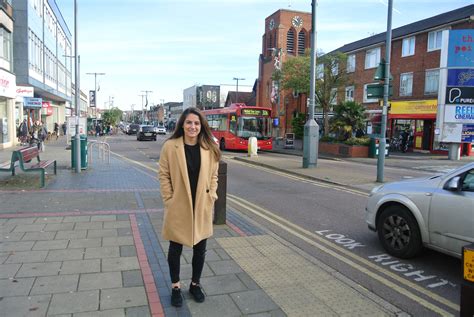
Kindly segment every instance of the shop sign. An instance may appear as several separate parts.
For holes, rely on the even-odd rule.
[[[446,98],[445,103],[448,104],[474,104],[474,87],[447,87],[446,94]]]
[[[466,30],[450,30],[449,33],[448,56],[447,67],[474,67],[472,62],[474,59],[474,30],[470,29]]]
[[[28,97],[24,97],[24,108],[31,108],[38,109],[42,108],[42,98],[36,98]]]
[[[10,98],[16,98],[16,79],[15,75],[3,70],[0,70],[0,96]]]
[[[23,102],[23,97],[34,97],[34,87],[26,86],[16,86],[16,101],[19,102]]]
[[[445,122],[460,123],[467,123],[469,124],[474,123],[474,105],[446,105],[445,108]]]
[[[53,108],[50,103],[51,102],[43,102],[42,105],[42,114],[47,116],[51,116],[53,113]]]
[[[437,100],[422,100],[418,101],[394,101],[390,102],[390,115],[401,114],[431,114],[435,115],[437,112]]]
[[[470,143],[474,143],[474,124],[464,124],[462,128],[461,141],[464,142]]]
[[[448,75],[447,86],[461,87],[470,86],[474,86],[474,68],[472,69],[449,69],[448,71]]]

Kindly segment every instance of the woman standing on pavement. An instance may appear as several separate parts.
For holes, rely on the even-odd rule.
[[[164,144],[160,155],[159,170],[160,189],[165,208],[162,234],[163,238],[170,241],[168,257],[172,288],[171,304],[176,307],[182,306],[182,300],[180,280],[180,261],[183,245],[193,248],[192,269],[192,277],[189,291],[196,302],[203,302],[205,298],[200,285],[200,280],[205,258],[207,238],[211,237],[213,233],[213,205],[217,198],[218,163],[220,158],[220,152],[213,138],[207,121],[197,108],[187,108],[180,117],[173,134]]]

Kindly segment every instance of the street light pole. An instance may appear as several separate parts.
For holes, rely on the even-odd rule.
[[[93,72],[91,73],[85,73],[88,75],[94,75],[94,83],[95,83],[94,87],[95,105],[95,109],[96,123],[97,125],[97,107],[98,103],[97,92],[97,76],[100,75],[105,75],[105,73],[101,73]]]
[[[146,91],[141,91],[145,93],[145,95],[142,95],[142,105],[143,103],[143,96],[145,96],[146,103],[145,106],[145,110],[146,112],[146,108],[148,104],[148,93],[152,93],[154,91],[144,90]],[[143,112],[142,115],[142,125],[144,122],[145,116],[145,112]],[[142,109],[143,111],[143,106]]]
[[[236,103],[238,103],[238,86],[239,80],[245,80],[245,78],[242,78],[234,77],[233,80],[236,80]]]
[[[392,28],[392,12],[393,0],[389,0],[388,3],[387,28],[386,35],[386,42],[385,49],[386,47],[385,58],[385,69],[384,88],[383,103],[381,123],[381,129],[380,136],[378,157],[377,166],[377,182],[384,182],[384,166],[385,158],[386,136],[386,126],[387,122],[388,102],[389,88],[390,66],[391,50]]]
[[[75,59],[75,110],[76,114],[75,131],[75,152],[76,160],[75,172],[80,174],[81,170],[81,164],[80,141],[80,137],[79,133],[80,131],[79,127],[80,105],[79,106],[80,100],[80,84],[79,79],[80,81],[79,67],[78,46],[77,17],[77,0],[74,0],[74,45],[75,55],[74,53]]]
[[[304,128],[303,162],[303,168],[315,168],[317,165],[319,134],[319,127],[317,123],[314,119],[315,95],[316,76],[315,72],[316,66],[316,0],[312,0],[312,19],[311,42],[311,62],[310,79],[309,116]]]

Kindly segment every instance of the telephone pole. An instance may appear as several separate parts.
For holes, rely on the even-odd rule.
[[[143,112],[142,113],[142,125],[144,122],[145,114],[147,105],[148,105],[148,93],[152,93],[154,91],[144,90],[146,91],[142,91],[140,92],[145,93],[145,95],[141,95],[142,97],[142,105],[143,103],[143,96],[145,96],[145,100],[146,102],[144,108],[145,108],[145,112]],[[143,111],[143,107],[142,110]]]
[[[94,91],[95,103],[94,108],[95,106],[95,110],[96,124],[97,122],[97,107],[98,103],[97,92],[97,76],[106,75],[105,73],[92,72],[90,73],[85,73],[88,75],[94,75]]]

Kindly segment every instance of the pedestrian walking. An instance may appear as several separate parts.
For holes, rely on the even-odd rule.
[[[62,125],[63,134],[65,137],[67,130],[67,125],[65,121]]]
[[[54,124],[54,133],[56,136],[56,141],[59,137],[59,125],[56,121]]]
[[[221,155],[217,145],[214,141],[208,124],[205,118],[197,108],[192,107],[186,109],[179,118],[174,132],[164,144],[160,155],[159,168],[160,189],[165,208],[162,235],[164,239],[170,241],[168,256],[168,261],[172,285],[171,304],[176,307],[182,306],[182,298],[180,280],[180,261],[183,245],[193,248],[192,269],[192,276],[189,291],[196,302],[203,302],[205,297],[200,284],[200,279],[204,264],[207,239],[213,235],[213,207],[217,197],[218,163]]]
[[[45,150],[45,141],[48,135],[48,132],[46,126],[43,122],[39,122],[38,134],[38,138],[39,142],[38,145],[38,149],[42,152],[46,151]]]
[[[19,130],[20,144],[22,145],[26,145],[28,141],[28,126],[27,121],[25,118],[21,124],[20,123]]]

